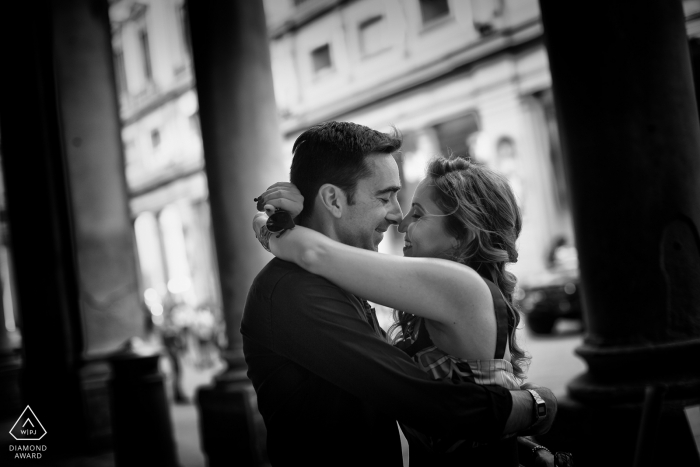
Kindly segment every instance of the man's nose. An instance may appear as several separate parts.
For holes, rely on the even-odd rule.
[[[402,211],[397,199],[393,199],[390,210],[388,212],[386,217],[387,221],[391,224],[398,224],[402,221],[403,215]]]
[[[408,227],[411,222],[410,216],[406,216],[406,217],[402,219],[398,226],[398,232],[401,233],[406,233]]]

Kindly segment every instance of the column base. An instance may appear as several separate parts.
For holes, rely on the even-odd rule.
[[[557,417],[549,433],[537,437],[537,441],[554,451],[567,451],[573,453],[575,465],[579,467],[608,467],[631,466],[635,457],[637,438],[642,417],[642,404],[628,404],[610,405],[583,403],[566,396],[559,399]],[[692,467],[700,467],[700,459],[683,410],[688,401],[665,400],[656,433],[655,450],[649,454],[654,458],[645,465],[680,465]],[[697,399],[694,403],[700,403]]]
[[[257,467],[269,465],[265,448],[266,434],[264,423],[257,407],[257,397],[251,382],[246,375],[246,367],[233,367],[229,361],[229,368],[215,378],[212,385],[199,388],[196,397],[196,402],[199,412],[201,445],[207,460],[208,467],[228,466],[232,465]]]
[[[572,380],[568,386],[568,393],[573,399],[586,404],[618,405],[623,404],[640,404],[643,400],[646,386],[662,384],[667,387],[666,400],[692,400],[700,397],[700,366],[692,363],[700,361],[700,338],[683,341],[642,345],[600,345],[584,344],[576,349],[576,353],[585,360],[589,368],[588,372]]]
[[[11,353],[0,354],[0,420],[19,416],[23,409],[20,392],[20,382],[21,360],[19,355]]]
[[[83,416],[85,420],[85,431],[83,448],[86,454],[95,454],[113,449],[111,404],[108,383],[111,376],[111,371],[107,362],[103,360],[96,360],[86,363],[80,370],[81,399],[83,407]]]

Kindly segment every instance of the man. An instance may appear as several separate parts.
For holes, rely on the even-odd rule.
[[[555,400],[547,389],[537,389],[548,401],[549,414],[538,421],[531,393],[469,383],[457,384],[431,380],[406,354],[387,343],[367,302],[292,264],[275,258],[259,273],[249,292],[241,329],[249,376],[258,395],[258,404],[268,431],[268,455],[273,465],[402,465],[401,440],[396,420],[429,434],[487,441],[532,427],[534,433],[547,430],[556,412]],[[385,231],[403,218],[396,196],[400,188],[398,168],[391,154],[400,148],[400,140],[354,123],[330,122],[310,128],[296,139],[290,177],[303,196],[304,208],[296,222],[346,244],[376,251]]]

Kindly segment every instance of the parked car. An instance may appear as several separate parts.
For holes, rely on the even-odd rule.
[[[550,334],[559,319],[579,320],[583,327],[583,321],[576,249],[561,242],[557,242],[549,258],[547,271],[540,277],[530,280],[527,285],[518,289],[515,295],[516,302],[524,315],[527,326],[535,334]]]

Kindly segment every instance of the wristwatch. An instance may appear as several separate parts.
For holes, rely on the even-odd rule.
[[[546,416],[547,412],[547,409],[545,401],[542,398],[534,389],[525,389],[533,396],[535,403],[535,423],[542,417]]]

